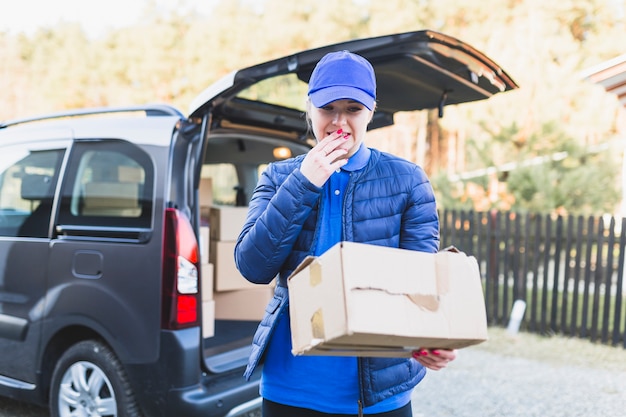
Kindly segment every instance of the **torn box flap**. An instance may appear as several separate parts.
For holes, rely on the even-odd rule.
[[[317,257],[313,255],[305,257],[305,258],[296,268],[291,274],[288,278],[288,280],[289,280],[298,273],[304,269],[310,264],[317,259]]]

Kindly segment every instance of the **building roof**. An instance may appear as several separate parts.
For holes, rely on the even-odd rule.
[[[604,87],[606,91],[617,95],[622,106],[626,107],[626,53],[617,57],[588,69],[583,73],[583,77],[594,83],[599,84]]]

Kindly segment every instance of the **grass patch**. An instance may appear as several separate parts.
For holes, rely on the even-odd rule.
[[[579,366],[597,369],[618,370],[626,372],[626,349],[592,342],[587,339],[568,337],[557,335],[545,336],[521,331],[515,335],[509,334],[505,328],[495,327],[489,327],[489,340],[481,344],[467,348],[470,349],[479,349],[506,356],[519,357],[559,364],[566,366]]]

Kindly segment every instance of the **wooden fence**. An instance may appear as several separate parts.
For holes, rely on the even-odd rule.
[[[543,214],[504,212],[441,211],[440,215],[441,227],[441,247],[454,246],[469,255],[475,256],[479,262],[484,288],[488,321],[490,325],[507,326],[513,304],[518,299],[526,301],[526,310],[521,326],[522,330],[543,334],[558,334],[574,337],[586,338],[591,341],[626,348],[625,325],[626,320],[624,276],[626,241],[626,220],[609,217],[555,216]]]

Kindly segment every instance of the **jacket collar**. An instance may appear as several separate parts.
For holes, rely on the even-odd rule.
[[[348,172],[356,171],[366,166],[371,154],[371,150],[362,142],[358,150],[353,156],[349,158],[347,163],[341,169]]]

